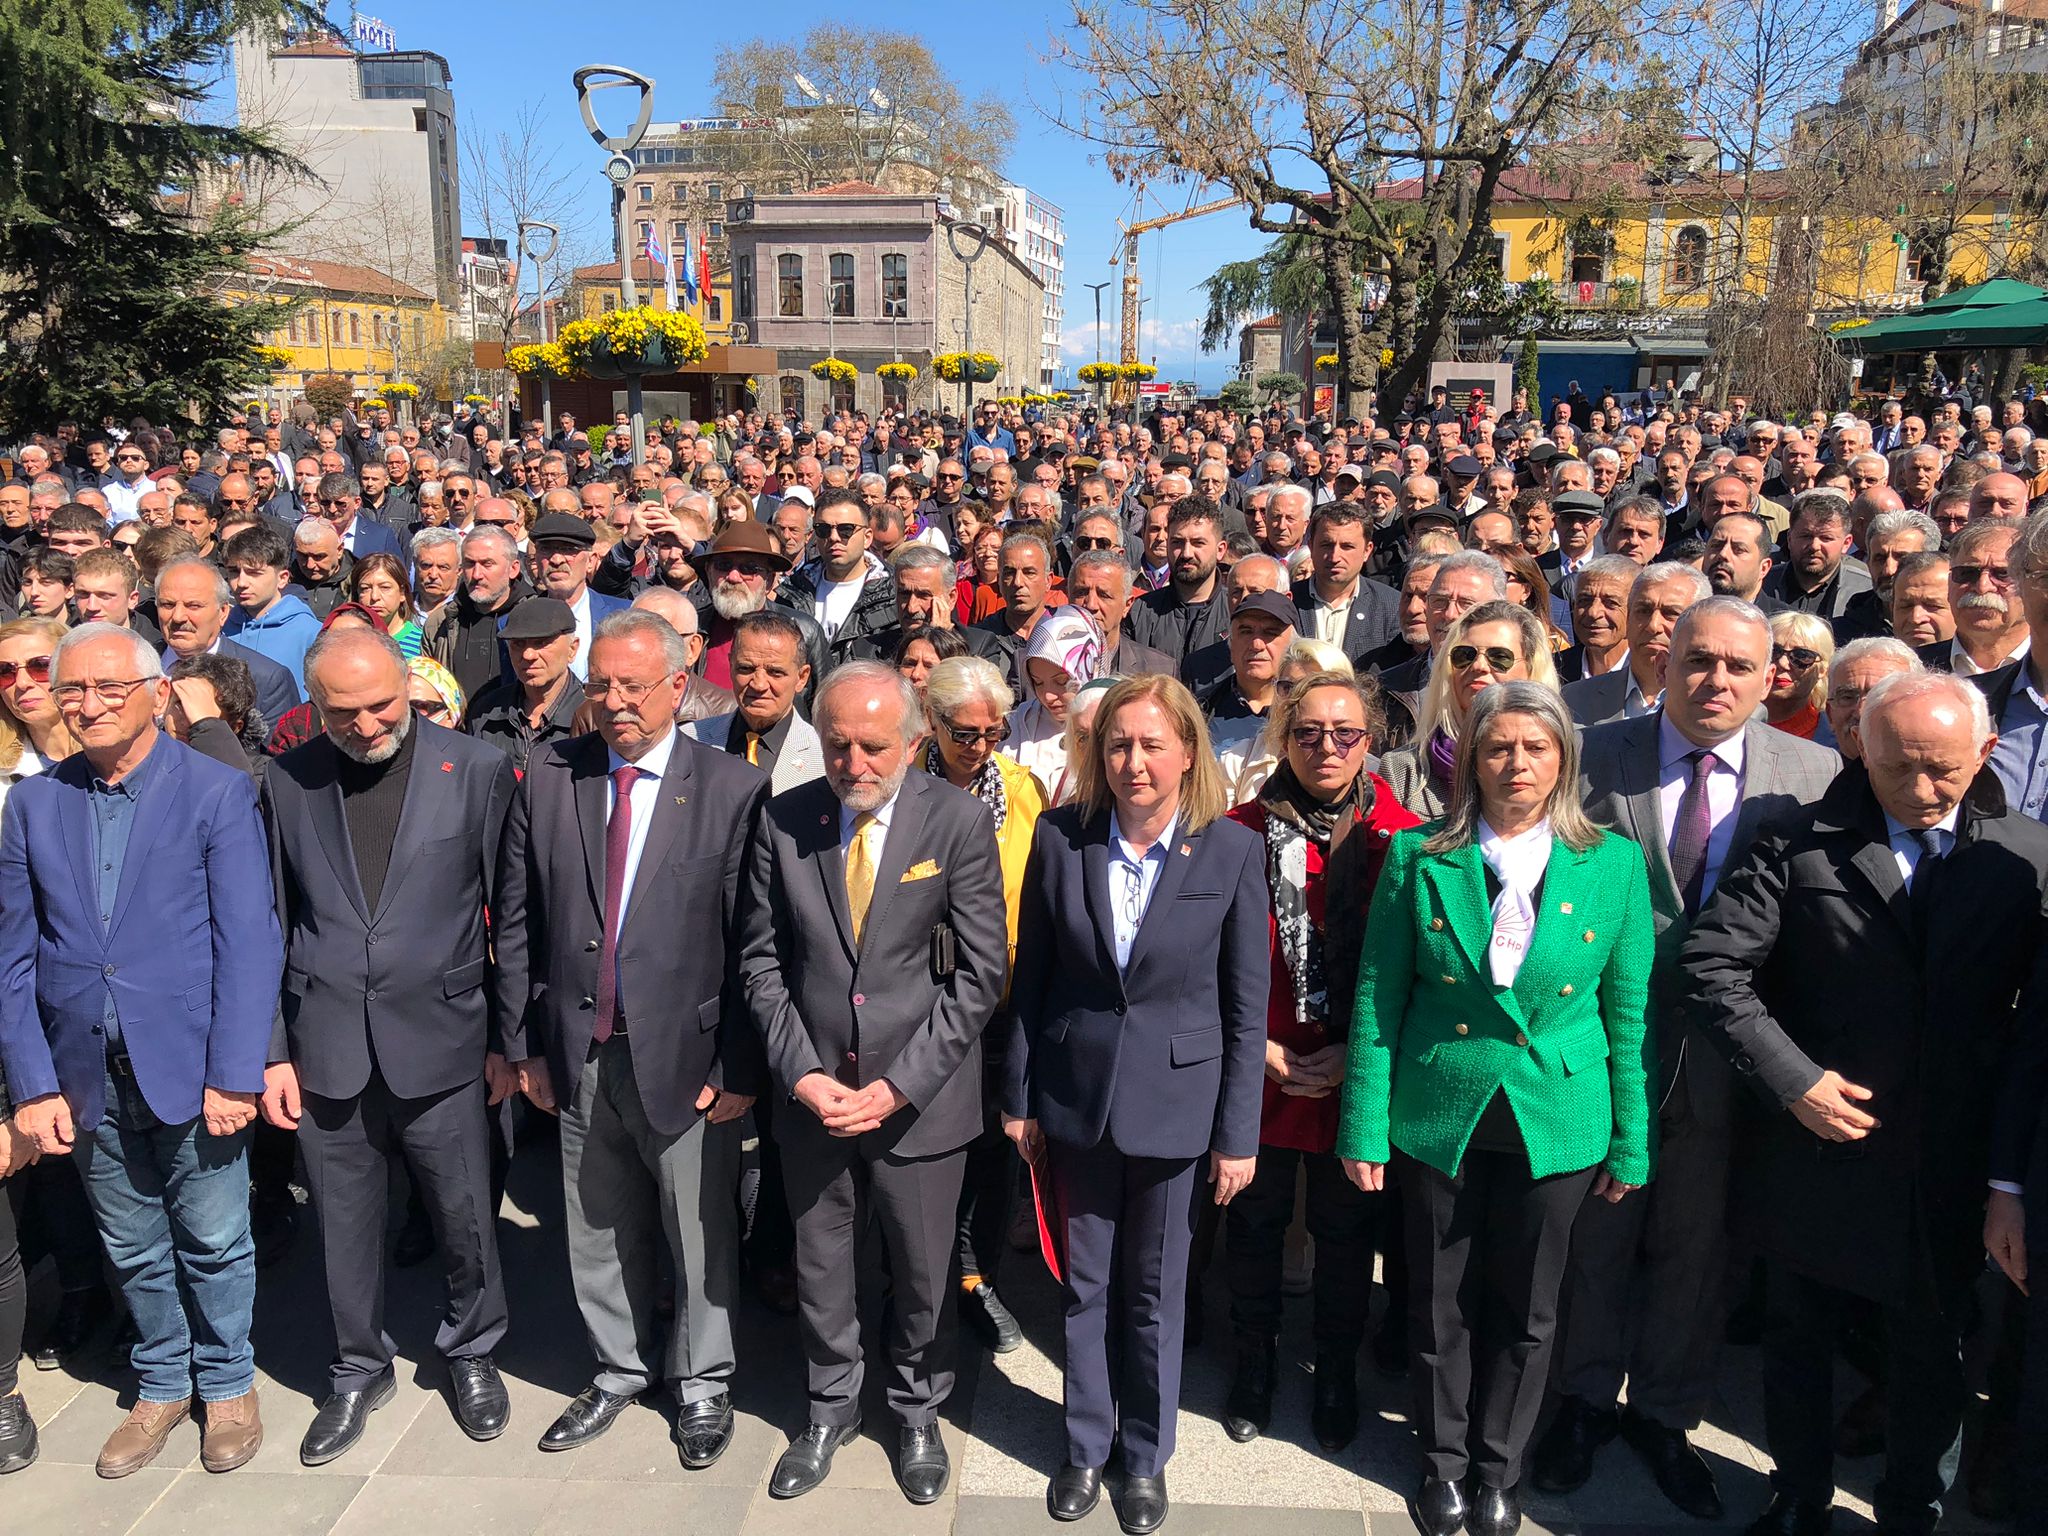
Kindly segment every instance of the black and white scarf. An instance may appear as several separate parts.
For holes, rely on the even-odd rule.
[[[1311,841],[1322,850],[1326,864],[1339,833],[1360,815],[1359,793],[1370,794],[1368,776],[1361,774],[1352,794],[1330,805],[1317,801],[1303,789],[1284,759],[1258,794],[1264,812],[1268,883],[1279,946],[1290,974],[1297,1022],[1328,1019],[1328,990],[1321,937],[1311,919],[1307,896],[1307,848]]]
[[[1007,795],[997,763],[996,754],[992,753],[969,788],[991,811],[995,829],[999,834],[1004,825],[1007,812]],[[946,776],[944,763],[936,740],[928,743],[922,767],[926,773],[944,780]]]

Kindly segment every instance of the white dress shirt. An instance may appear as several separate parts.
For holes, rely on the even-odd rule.
[[[1178,814],[1146,852],[1140,854],[1124,835],[1119,813],[1113,811],[1108,853],[1108,877],[1113,933],[1113,950],[1120,972],[1126,969],[1138,933],[1177,834]]]
[[[589,589],[586,585],[579,590],[575,600],[569,604],[574,618],[575,631],[579,644],[566,669],[580,682],[586,679],[588,661],[593,641],[593,629]]]
[[[881,830],[872,850],[878,867],[885,846],[895,804],[900,796],[900,788],[898,794],[892,796],[872,813],[873,819]],[[857,819],[860,814],[841,804],[839,839],[842,854],[849,853],[855,836]]]
[[[1706,783],[1710,825],[1701,890],[1702,906],[1711,897],[1731,846],[1742,789],[1746,741],[1741,732],[1711,750],[1717,762]],[[1693,771],[1687,755],[1698,749],[1664,715],[1659,722],[1659,798],[1660,816],[1667,852],[1675,836],[1679,808]]]
[[[615,750],[608,750],[608,772],[614,773],[622,767],[631,766],[639,770],[640,776],[630,788],[630,826],[617,926],[622,934],[639,863],[673,750],[677,733],[671,729],[638,762],[630,762]],[[617,780],[608,778],[606,800],[607,826],[615,804]]]
[[[1342,646],[1348,632],[1349,609],[1357,594],[1357,587],[1355,582],[1340,600],[1324,602],[1318,593],[1318,607],[1311,611],[1315,638],[1331,645]]]
[[[1911,888],[1919,861],[1926,855],[1919,829],[1909,829],[1886,812],[1885,819],[1890,849],[1907,888]],[[1959,808],[1955,808],[1933,826],[1942,856],[1952,852],[1956,841]]]
[[[1969,657],[1960,640],[1952,639],[1950,643],[1950,669],[1954,675],[1968,677],[1994,670],[2026,655],[2029,651],[2030,635],[2023,630],[2013,648],[1991,667],[1983,668],[1976,665]]]

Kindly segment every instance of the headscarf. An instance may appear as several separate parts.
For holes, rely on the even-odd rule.
[[[1100,675],[1104,657],[1103,634],[1092,614],[1070,604],[1046,612],[1031,633],[1019,661],[1019,671],[1028,693],[1030,687],[1028,665],[1033,660],[1045,660],[1065,671],[1077,689]]]
[[[425,682],[442,701],[451,718],[457,721],[462,719],[466,701],[464,690],[454,676],[438,662],[426,656],[414,656],[408,663],[408,674]]]

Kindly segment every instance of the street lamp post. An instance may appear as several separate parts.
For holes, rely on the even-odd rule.
[[[552,340],[549,322],[545,266],[555,253],[559,240],[558,226],[535,220],[522,220],[518,227],[518,248],[534,263],[540,315],[540,338],[543,345]],[[542,430],[544,438],[552,427],[551,376],[544,370],[540,373]],[[515,288],[514,315],[516,320],[517,293]]]
[[[616,238],[621,268],[623,306],[633,308],[638,302],[633,274],[627,187],[633,171],[632,152],[644,136],[651,120],[654,80],[622,66],[594,65],[580,68],[573,75],[581,115],[595,142],[609,154],[604,173],[612,184]],[[631,86],[639,92],[636,120],[623,135],[607,135],[597,121],[592,100],[595,91]],[[636,364],[625,369],[631,425],[631,463],[636,467],[644,461],[644,411],[641,368]]]
[[[985,226],[970,221],[948,224],[947,238],[954,255],[963,265],[964,318],[965,322],[963,349],[969,360],[961,369],[964,390],[962,420],[964,432],[971,417],[974,382],[971,370],[974,301],[973,266],[986,249],[990,233]],[[963,238],[969,242],[971,249],[962,249]]]

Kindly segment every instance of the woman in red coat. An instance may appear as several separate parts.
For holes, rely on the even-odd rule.
[[[1274,727],[1286,757],[1256,797],[1229,814],[1263,838],[1273,914],[1266,1078],[1256,1175],[1224,1214],[1238,1360],[1223,1422],[1233,1440],[1254,1439],[1270,1422],[1282,1301],[1282,1248],[1294,1208],[1298,1166],[1306,1171],[1307,1227],[1314,1241],[1315,1433],[1323,1447],[1339,1450],[1355,1437],[1359,1415],[1355,1368],[1370,1305],[1375,1200],[1348,1182],[1334,1152],[1346,1058],[1346,1042],[1366,912],[1391,837],[1419,821],[1364,764],[1384,725],[1375,683],[1327,671],[1296,682],[1280,705]]]

